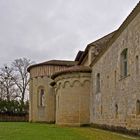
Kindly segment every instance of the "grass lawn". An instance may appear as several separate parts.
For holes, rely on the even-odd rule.
[[[0,122],[0,140],[131,140],[135,139],[136,140],[140,140],[139,138],[131,137],[120,134],[110,132],[96,129],[87,127],[60,127],[55,125],[51,125],[35,123],[24,123],[4,122]]]

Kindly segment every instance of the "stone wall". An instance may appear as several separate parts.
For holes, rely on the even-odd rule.
[[[89,103],[90,77],[90,73],[83,73],[78,72],[74,73],[69,73],[58,76],[55,80],[57,84],[56,87],[55,92],[56,90],[56,124],[63,125],[76,125],[89,124]]]
[[[30,82],[30,115],[29,120],[35,122],[54,122],[55,120],[55,97],[52,87],[51,88],[50,84],[52,80],[50,78],[43,76],[45,77],[42,77],[32,78]],[[40,87],[44,89],[45,91],[45,96],[44,101],[45,99],[45,105],[43,106],[39,106],[39,89]]]
[[[50,84],[52,81],[50,77],[54,72],[57,72],[63,70],[67,68],[67,66],[63,66],[47,65],[46,66],[42,65],[44,66],[39,66],[33,67],[30,71],[30,95],[29,112],[29,121],[36,122],[47,122],[52,123],[50,122],[55,122],[55,95],[53,87]],[[39,89],[42,88],[43,88],[45,92],[44,100],[45,104],[44,106],[40,106],[39,103]]]
[[[140,15],[139,13],[135,19],[131,22],[121,34],[113,43],[110,47],[101,57],[97,62],[93,64],[92,69],[92,83],[90,95],[90,121],[91,123],[100,124],[105,124],[105,125],[125,127],[128,129],[139,129],[140,127],[140,115],[136,115],[136,104],[137,100],[140,100],[140,71],[136,73],[136,58],[138,55],[140,60]],[[123,78],[121,78],[120,57],[121,52],[126,48],[128,48],[128,73],[127,77]],[[101,88],[100,93],[96,93],[96,77],[98,73],[100,73],[101,81],[100,79]],[[116,112],[116,104],[118,107],[117,114]],[[140,62],[138,62],[138,68],[140,68]]]
[[[52,123],[50,122],[55,122],[55,114],[56,104],[55,106],[56,99],[55,95],[54,88],[50,85],[53,80],[50,78],[52,74],[59,71],[64,70],[69,67],[71,66],[69,65],[62,66],[60,65],[36,65],[36,66],[31,68],[30,71],[30,96],[29,113],[29,121],[36,122],[47,122]],[[45,93],[44,100],[44,106],[40,106],[39,103],[40,98],[39,91],[40,89],[44,89]]]

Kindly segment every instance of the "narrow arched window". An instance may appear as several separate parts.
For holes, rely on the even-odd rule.
[[[44,107],[45,105],[45,93],[44,89],[40,89],[39,92],[39,105],[40,107]]]
[[[115,104],[115,116],[117,119],[118,115],[118,106],[119,105]]]
[[[115,70],[114,75],[114,83],[116,89],[117,77],[117,72]]]
[[[58,104],[58,110],[59,108],[59,95],[58,98],[58,102],[57,100]]]
[[[99,93],[100,91],[100,73],[98,73],[96,77],[96,93]]]
[[[137,100],[136,105],[136,114],[139,115],[140,115],[140,100]]]
[[[103,106],[101,104],[101,116],[103,113]]]
[[[126,77],[128,74],[128,49],[127,48],[123,50],[121,54],[121,77]]]
[[[140,57],[136,56],[136,75],[140,74],[139,73],[139,58]]]

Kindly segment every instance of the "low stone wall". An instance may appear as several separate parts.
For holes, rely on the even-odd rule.
[[[111,125],[110,127],[110,125],[102,124],[93,124],[93,123],[89,125],[92,127],[97,128],[105,130],[114,131],[112,132],[117,132],[130,135],[140,136],[140,130],[136,129],[127,129],[126,127],[116,126]]]
[[[0,122],[28,122],[29,118],[29,115],[28,114],[22,115],[14,115],[4,114],[0,114]]]

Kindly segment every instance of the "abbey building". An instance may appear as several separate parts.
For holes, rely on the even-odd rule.
[[[125,128],[129,130],[140,130],[140,1],[127,18],[117,30],[89,44],[84,51],[79,51],[74,61],[53,60],[33,65],[28,68],[30,75],[30,115],[29,119],[33,122],[47,122],[49,123],[54,122],[60,125],[80,125],[89,124],[105,126]]]

